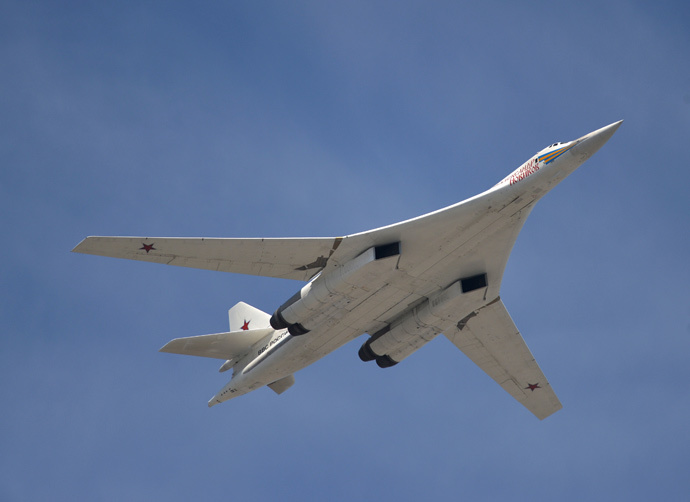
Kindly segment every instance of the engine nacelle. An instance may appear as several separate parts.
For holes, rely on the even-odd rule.
[[[437,326],[425,324],[419,317],[419,308],[415,308],[401,319],[391,325],[376,333],[360,347],[359,355],[362,360],[366,361],[375,359],[378,366],[385,368],[390,367],[400,362],[437,336],[441,331]],[[429,304],[425,302],[422,307]]]
[[[271,325],[275,330],[286,329],[293,335],[299,335],[307,333],[327,319],[324,314],[329,307],[344,297],[353,300],[367,293],[361,288],[362,284],[372,285],[379,277],[394,269],[396,261],[392,259],[400,254],[400,242],[370,248],[352,260],[325,275],[319,276],[307,284],[296,294],[275,311],[270,320]]]
[[[486,274],[479,275],[459,280],[394,321],[391,325],[376,333],[363,344],[359,351],[359,357],[364,361],[375,360],[380,367],[389,367],[400,362],[444,331],[456,324],[458,319],[477,308],[484,302],[483,291],[487,284]]]

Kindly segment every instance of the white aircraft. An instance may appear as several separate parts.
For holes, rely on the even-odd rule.
[[[510,317],[499,294],[504,269],[517,235],[536,202],[604,145],[621,124],[621,120],[568,143],[556,143],[540,151],[492,188],[455,205],[400,223],[344,237],[314,238],[197,238],[88,237],[73,249],[77,252],[219,271],[308,281],[305,286],[270,315],[241,302],[229,310],[230,332],[174,339],[159,351],[225,360],[219,371],[233,370],[232,379],[207,403],[210,407],[266,385],[279,394],[293,385],[295,373],[366,332],[371,335],[359,349],[359,357],[385,369],[402,361],[441,333],[540,420],[563,407]]]

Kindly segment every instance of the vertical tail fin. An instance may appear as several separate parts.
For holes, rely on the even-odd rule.
[[[270,326],[270,315],[254,307],[243,302],[239,302],[228,311],[230,331],[250,330],[266,328]]]

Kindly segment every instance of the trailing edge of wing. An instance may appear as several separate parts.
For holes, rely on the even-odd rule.
[[[561,404],[500,299],[500,298],[463,319],[452,331],[445,336],[503,388],[538,418],[543,419],[562,408]]]
[[[273,328],[264,328],[260,329],[213,334],[173,339],[158,351],[162,352],[213,358],[228,360],[229,359],[235,359],[245,354],[250,349],[252,345],[273,332]]]
[[[342,238],[185,238],[113,237],[87,237],[73,249],[74,252],[152,262],[178,266],[253,275],[299,280],[308,280],[321,270],[342,241]]]

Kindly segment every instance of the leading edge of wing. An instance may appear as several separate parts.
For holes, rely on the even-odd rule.
[[[541,420],[561,409],[562,405],[508,313],[501,299],[497,299],[469,315],[448,333],[443,334],[505,390]]]
[[[341,243],[343,238],[223,238],[115,237],[89,236],[78,244],[72,251],[80,253],[136,260],[201,269],[306,281],[322,270],[329,258]]]

